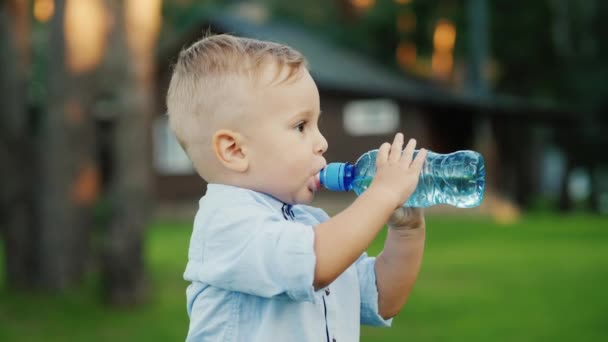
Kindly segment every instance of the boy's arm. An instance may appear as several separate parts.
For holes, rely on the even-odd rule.
[[[378,312],[385,319],[396,316],[404,305],[412,290],[420,269],[423,255],[425,236],[425,222],[422,210],[418,208],[399,208],[391,217],[388,224],[389,228],[383,251],[376,259],[375,265],[376,281],[378,292]]]
[[[415,190],[420,172],[426,156],[426,152],[423,148],[418,154],[416,159],[412,161],[413,153],[415,146],[415,140],[411,139],[402,154],[403,136],[400,132],[395,137],[392,145],[385,143],[379,149],[376,162],[377,172],[369,189],[356,199],[351,206],[332,218],[318,225],[315,229],[315,235],[314,248],[316,259],[314,282],[315,289],[323,288],[331,283],[353,263],[368,247],[395,209],[407,200]]]
[[[315,228],[315,235],[314,248],[317,261],[315,268],[314,284],[315,290],[322,288],[330,284],[354,262],[359,258],[380,231],[393,210],[392,203],[371,187],[354,201],[348,208]]]

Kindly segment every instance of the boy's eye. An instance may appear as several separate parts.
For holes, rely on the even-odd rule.
[[[298,123],[296,127],[296,128],[299,132],[303,132],[306,124],[307,123],[303,121],[303,122]]]

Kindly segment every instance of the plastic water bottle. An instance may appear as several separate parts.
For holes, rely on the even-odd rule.
[[[445,154],[440,154],[428,151],[416,190],[403,206],[408,207],[427,207],[439,204],[447,204],[462,208],[471,208],[479,205],[483,199],[485,184],[485,169],[483,156],[477,152],[466,150]],[[335,191],[348,191],[353,190],[358,196],[369,187],[376,172],[376,160],[377,150],[373,150],[361,155],[354,165],[347,163],[331,163],[319,173],[320,183],[327,189]],[[418,153],[416,149],[414,156]]]

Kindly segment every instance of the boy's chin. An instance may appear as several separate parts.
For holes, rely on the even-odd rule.
[[[305,189],[305,191],[295,198],[295,203],[293,204],[302,204],[307,205],[311,204],[314,199],[315,195],[315,192],[314,192],[309,189]]]
[[[298,200],[296,204],[306,205],[310,205],[313,201],[314,197],[314,194],[311,198],[299,201]]]

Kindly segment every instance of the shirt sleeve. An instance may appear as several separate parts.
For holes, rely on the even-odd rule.
[[[264,207],[250,204],[229,212],[225,209],[220,209],[213,214],[213,218],[206,221],[203,228],[202,257],[198,260],[189,260],[186,271],[190,278],[221,288],[268,298],[281,295],[296,301],[314,301],[313,281],[316,258],[314,252],[314,232],[311,226],[286,220]]]
[[[360,320],[361,324],[383,327],[390,327],[392,323],[392,318],[386,320],[379,314],[378,305],[378,293],[375,272],[375,257],[369,257],[365,252],[356,262],[356,267],[359,280],[360,294],[361,301]]]

